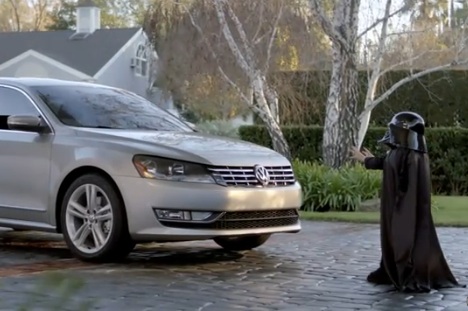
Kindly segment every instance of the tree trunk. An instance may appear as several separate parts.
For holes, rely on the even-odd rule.
[[[358,145],[357,143],[358,148],[361,148],[365,138],[370,122],[371,114],[372,110],[366,111],[366,110],[373,102],[375,94],[375,90],[377,82],[376,80],[374,86],[370,85],[369,84],[368,94],[367,94],[364,106],[363,113],[359,116],[359,120],[360,126],[359,124],[358,139]]]
[[[257,113],[264,123],[265,124],[273,145],[273,149],[290,160],[292,159],[288,143],[283,134],[280,126],[270,108],[278,103],[278,97],[276,92],[268,92],[268,87],[265,83],[265,81],[262,77],[258,76],[253,80],[252,89],[256,101]]]
[[[319,9],[318,15],[325,31],[332,40],[332,72],[329,93],[327,100],[323,139],[322,152],[324,164],[334,168],[339,168],[347,161],[350,148],[356,145],[358,138],[358,132],[359,122],[357,114],[358,94],[358,72],[356,66],[356,49],[360,0],[340,0],[335,2],[333,13],[333,21],[330,22],[324,12],[323,8]],[[312,3],[316,9],[320,7],[317,0]]]
[[[356,57],[354,53],[349,52],[345,72],[345,78],[342,96],[343,112],[342,111],[340,122],[343,136],[342,141],[343,146],[341,155],[342,159],[341,165],[348,159],[350,148],[357,145],[359,128],[358,106],[359,96],[359,82],[358,71],[355,66],[356,62]]]
[[[291,161],[292,160],[290,151],[288,143],[285,138],[279,125],[277,122],[267,122],[266,125],[269,134],[272,141],[273,149],[284,156],[289,160]],[[273,118],[272,121],[274,121]]]
[[[325,165],[336,168],[341,167],[346,161],[348,157],[350,148],[356,144],[359,124],[357,116],[358,90],[358,72],[354,65],[353,56],[336,46],[333,49],[333,63],[330,87],[326,108],[326,116],[323,135],[323,160]]]
[[[278,124],[280,123],[279,106],[279,101],[277,97],[273,101],[269,102],[269,107],[272,115],[274,119]]]
[[[358,142],[357,147],[360,148],[362,147],[369,125],[371,116],[371,111],[367,111],[369,112],[364,112],[360,117],[360,125],[358,135]]]

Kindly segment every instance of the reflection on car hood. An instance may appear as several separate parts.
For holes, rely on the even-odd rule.
[[[78,132],[88,136],[119,142],[133,149],[141,149],[142,154],[149,151],[156,156],[160,156],[169,157],[181,160],[203,162],[207,164],[240,166],[260,164],[267,165],[290,165],[288,160],[279,154],[272,150],[261,146],[240,140],[216,136],[193,132],[165,132],[138,130],[91,129],[79,129]]]

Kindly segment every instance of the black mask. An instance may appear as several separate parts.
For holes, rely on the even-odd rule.
[[[418,114],[411,112],[401,112],[394,115],[388,126],[388,130],[384,136],[379,142],[385,144],[391,148],[401,147],[425,153],[427,152],[427,148],[424,135],[425,127],[424,119]]]

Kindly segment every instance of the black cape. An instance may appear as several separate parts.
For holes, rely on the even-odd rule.
[[[393,284],[398,291],[425,292],[438,288],[460,286],[451,271],[446,261],[438,239],[431,212],[431,180],[428,155],[426,154],[404,148],[391,149],[385,158],[365,158],[365,168],[383,170],[383,180],[381,198],[381,243],[382,257],[379,269],[369,274],[367,281],[378,284]]]

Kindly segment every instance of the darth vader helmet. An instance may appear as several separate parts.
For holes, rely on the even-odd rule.
[[[425,153],[427,152],[427,148],[424,135],[425,129],[425,123],[423,118],[419,114],[412,112],[400,112],[395,114],[388,125],[388,129],[384,137],[378,141],[392,148],[401,147]]]
[[[380,143],[384,144],[391,149],[398,147],[391,142],[391,137],[390,130],[387,130],[384,135],[382,139],[379,140],[379,144]]]

